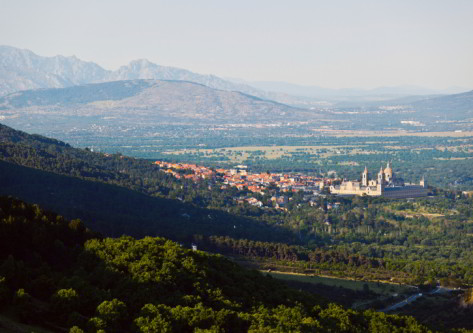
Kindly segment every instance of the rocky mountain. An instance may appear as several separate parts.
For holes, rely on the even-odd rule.
[[[188,70],[172,67],[157,65],[145,59],[133,60],[127,65],[121,67],[115,71],[110,72],[102,81],[132,80],[139,79],[188,81],[202,84],[212,88],[223,90],[244,92],[245,93],[255,95],[263,94],[264,92],[247,85],[235,83],[225,80],[214,75],[204,75],[195,73]]]
[[[355,89],[330,89],[313,86],[296,85],[284,82],[249,82],[238,79],[224,79],[217,76],[200,74],[184,69],[166,66],[157,65],[145,59],[134,60],[114,71],[105,69],[95,63],[82,61],[74,56],[68,57],[61,56],[47,57],[42,57],[30,51],[7,46],[0,46],[0,97],[17,91],[46,88],[63,88],[78,85],[93,83],[140,79],[189,81],[205,85],[211,88],[229,91],[237,91],[264,99],[272,100],[282,103],[298,107],[318,109],[330,106],[344,106],[348,103],[355,105],[377,101],[382,101],[416,95],[457,93],[466,89],[456,87],[443,91],[436,91],[414,86],[384,87],[369,90]]]
[[[109,72],[94,63],[83,61],[73,56],[71,57],[58,56],[52,57],[41,57],[28,50],[24,50],[7,46],[0,46],[0,96],[13,92],[23,90],[43,88],[59,88],[99,81],[103,80]]]
[[[215,89],[230,91],[237,91],[264,99],[272,100],[282,103],[305,108],[317,108],[328,105],[311,91],[303,90],[306,94],[294,89],[280,89],[279,85],[271,85],[260,88],[254,86],[241,80],[225,79],[212,75],[198,74],[185,69],[157,65],[145,59],[134,60],[114,71],[105,69],[94,63],[82,61],[74,56],[68,57],[61,56],[49,57],[42,57],[30,51],[7,46],[0,46],[0,97],[17,91],[46,88],[61,88],[90,83],[108,82],[122,80],[148,79],[155,80],[171,80],[188,81],[202,84]],[[327,98],[322,93],[320,97]]]
[[[267,99],[274,97],[288,98],[283,94],[273,94],[257,89],[245,84],[234,83],[212,75],[202,75],[183,69],[157,65],[145,59],[135,60],[115,71],[107,70],[94,63],[82,61],[74,56],[68,57],[61,56],[49,57],[42,57],[30,51],[7,46],[0,46],[0,96],[18,91],[45,88],[62,88],[90,83],[140,79],[189,81],[202,84],[212,88],[230,91],[237,91]]]

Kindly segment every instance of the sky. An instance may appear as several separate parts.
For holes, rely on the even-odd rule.
[[[331,88],[372,88],[384,86],[413,85],[436,89],[458,86],[473,89],[473,0],[335,0],[313,1],[247,0],[230,1],[226,0],[135,0],[131,1],[111,0],[0,0],[0,44],[28,49],[41,56],[74,55],[83,60],[95,62],[107,69],[115,69],[135,59],[145,58],[160,65],[184,68],[198,73],[243,79],[249,81],[280,81]]]

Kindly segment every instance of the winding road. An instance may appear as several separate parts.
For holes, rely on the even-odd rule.
[[[380,311],[383,312],[388,312],[402,307],[414,301],[418,298],[423,296],[422,292],[409,297],[402,301],[391,306]]]
[[[387,312],[395,310],[415,301],[417,299],[425,295],[421,293],[418,293],[411,296],[400,302],[390,306],[380,311],[383,312]],[[435,294],[446,293],[451,291],[452,290],[447,288],[441,287],[437,287],[437,288],[427,294]]]

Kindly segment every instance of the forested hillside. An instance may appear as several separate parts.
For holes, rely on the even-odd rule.
[[[117,155],[106,155],[74,148],[60,141],[39,136],[31,135],[0,125],[0,178],[0,193],[14,195],[29,201],[39,203],[71,218],[80,217],[95,229],[107,235],[118,236],[125,234],[141,237],[147,235],[160,235],[183,241],[192,241],[194,235],[229,235],[233,237],[266,240],[276,239],[288,241],[296,237],[290,232],[267,224],[250,216],[231,214],[237,210],[232,199],[232,191],[222,191],[217,188],[209,191],[208,184],[196,184],[191,181],[180,181],[162,172],[148,161]]]
[[[387,315],[371,311],[358,312],[325,302],[310,295],[292,290],[269,277],[242,268],[223,257],[186,249],[166,239],[149,237],[138,240],[126,236],[119,238],[97,238],[78,220],[69,221],[53,213],[43,211],[38,205],[29,205],[11,198],[0,197],[0,294],[3,316],[54,331],[62,331],[71,328],[70,332],[244,332],[296,332],[429,332],[427,328],[420,325],[412,318]]]

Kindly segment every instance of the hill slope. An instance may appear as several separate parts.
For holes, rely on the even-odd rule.
[[[269,277],[242,268],[223,257],[186,249],[166,239],[149,237],[139,240],[128,237],[102,239],[96,238],[77,221],[69,221],[55,214],[10,198],[0,197],[0,307],[0,311],[19,321],[52,328],[61,332],[75,326],[71,332],[97,332],[101,329],[111,333],[128,332],[268,332],[348,332],[430,332],[410,317],[390,316],[372,311],[361,313],[333,304],[328,305],[314,296],[293,290]]]
[[[21,117],[26,115],[37,114],[56,115],[60,117],[69,116],[77,117],[90,115],[99,116],[119,116],[131,123],[133,117],[140,117],[140,121],[148,124],[159,123],[163,121],[208,123],[265,123],[269,122],[293,120],[310,117],[317,117],[316,113],[265,100],[238,92],[233,92],[213,89],[203,85],[184,81],[164,81],[132,80],[93,84],[56,89],[47,89],[17,92],[0,98],[0,108]]]
[[[210,193],[205,184],[178,181],[160,171],[148,161],[130,158],[119,155],[105,155],[73,148],[62,142],[44,137],[31,135],[0,125],[0,194],[13,195],[28,201],[38,203],[70,218],[82,218],[88,226],[106,235],[115,236],[125,234],[141,237],[147,235],[158,235],[184,241],[191,241],[195,235],[226,235],[238,238],[246,238],[259,240],[278,239],[290,240],[294,234],[247,217],[234,215],[224,211],[228,202],[232,203],[231,194],[216,190]],[[169,197],[191,197],[194,202],[183,202]],[[222,207],[219,209],[204,209],[208,207]]]
[[[473,90],[468,92],[444,96],[428,98],[417,101],[411,104],[416,113],[419,118],[426,117],[444,117],[450,120],[461,120],[469,118],[473,118]]]

